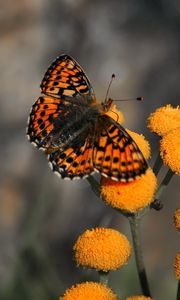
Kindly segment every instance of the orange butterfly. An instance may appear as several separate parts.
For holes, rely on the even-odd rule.
[[[67,55],[61,55],[53,62],[46,72],[41,84],[42,95],[34,104],[31,111],[28,125],[27,134],[31,142],[48,153],[48,158],[52,167],[53,171],[63,178],[82,178],[89,175],[94,171],[98,171],[104,176],[109,177],[113,180],[125,182],[133,181],[145,172],[147,168],[147,164],[142,154],[137,145],[121,125],[107,115],[112,103],[111,99],[106,100],[102,104],[97,101],[91,85],[87,77],[82,69],[74,59]]]

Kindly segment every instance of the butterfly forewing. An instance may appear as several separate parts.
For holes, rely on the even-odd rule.
[[[76,101],[79,99],[82,99],[89,104],[96,101],[94,92],[88,79],[84,72],[77,62],[74,59],[67,55],[61,55],[52,63],[45,74],[43,79],[41,83],[41,87],[42,93],[57,96],[63,98],[65,97],[72,98]]]
[[[68,101],[59,99],[60,98],[55,98],[48,96],[43,96],[38,98],[38,99],[33,106],[30,114],[28,127],[27,131],[30,141],[35,143],[39,147],[44,148],[45,151],[48,148],[54,148],[61,147],[65,143],[68,138],[68,134],[71,135],[71,131],[75,122],[76,124],[77,115],[81,115],[85,109],[84,107],[74,104]]]

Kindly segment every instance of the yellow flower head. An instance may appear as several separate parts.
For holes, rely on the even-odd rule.
[[[177,129],[172,130],[164,136],[160,142],[160,153],[164,163],[166,165],[174,172],[178,174],[180,174],[180,128],[175,128]]]
[[[78,284],[66,290],[65,294],[61,297],[60,296],[60,300],[106,300],[118,300],[117,295],[114,294],[111,289],[104,285],[99,283],[93,282],[86,282],[84,283]]]
[[[103,271],[107,271],[114,270],[121,267],[126,264],[129,257],[131,253],[131,247],[129,242],[125,236],[117,231],[113,229],[107,228],[94,228],[96,229],[87,230],[79,237],[74,246],[75,256],[76,261],[78,265],[87,266],[85,267],[94,268]]]
[[[176,277],[179,281],[180,279],[180,252],[176,254],[174,266],[175,270]]]
[[[150,297],[148,297],[141,295],[137,296],[131,296],[125,299],[126,300],[154,300]]]
[[[149,129],[153,132],[158,134],[158,135],[162,136],[171,130],[176,128],[179,127],[180,127],[180,107],[178,106],[175,108],[173,108],[170,104],[166,105],[166,106],[158,108],[155,112],[151,113],[147,121],[147,125]]]
[[[125,130],[128,132],[128,133],[136,143],[141,151],[146,160],[150,158],[151,152],[150,146],[149,143],[142,134],[139,134],[128,129]]]
[[[176,229],[180,231],[180,208],[179,208],[175,210],[174,218],[174,222]]]
[[[124,121],[124,117],[122,113],[122,112],[117,109],[116,105],[113,104],[110,109],[110,110],[105,113],[107,115],[120,124],[122,124]]]
[[[152,200],[157,187],[157,179],[151,168],[149,168],[144,175],[142,175],[139,179],[129,183],[117,182],[104,177],[102,177],[101,182],[101,195],[104,201],[108,204],[115,208],[126,211],[131,212],[135,212],[142,209],[146,206],[151,203]]]

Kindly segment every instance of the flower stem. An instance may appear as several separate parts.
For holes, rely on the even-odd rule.
[[[175,299],[180,300],[180,279],[178,282],[177,294],[177,298]]]
[[[87,180],[91,186],[92,189],[97,196],[100,197],[100,190],[99,186],[100,186],[98,182],[94,177],[90,175],[87,179]]]
[[[153,171],[155,174],[157,176],[162,166],[163,162],[160,155],[160,152],[159,152],[155,162],[154,164]]]
[[[99,271],[98,270],[99,276],[99,282],[105,285],[108,285],[108,281],[109,277],[108,279],[109,272]]]
[[[166,174],[162,182],[159,187],[155,197],[156,200],[159,199],[162,193],[169,183],[172,178],[174,174],[174,172],[170,169],[169,169]]]
[[[127,219],[129,219],[132,236],[136,263],[139,279],[142,291],[144,296],[151,297],[151,295],[150,291],[147,277],[144,263],[142,251],[142,246],[140,236],[140,218],[138,215],[134,214]]]
[[[156,210],[158,210],[162,209],[163,205],[160,199],[161,196],[164,190],[167,186],[171,180],[174,174],[174,172],[171,172],[173,171],[169,169],[166,174],[163,180],[158,189],[153,201],[150,206]]]

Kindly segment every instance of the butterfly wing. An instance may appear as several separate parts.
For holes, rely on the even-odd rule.
[[[29,137],[30,141],[40,148],[47,150],[48,149],[54,150],[59,147],[64,149],[64,144],[69,142],[69,140],[77,135],[76,128],[81,131],[80,124],[76,120],[81,120],[83,124],[83,117],[88,109],[91,110],[91,103],[96,101],[95,96],[89,81],[82,69],[69,55],[61,55],[53,62],[46,72],[41,84],[41,90],[44,95],[37,100],[33,106],[31,111],[28,125],[27,134]]]
[[[95,169],[105,176],[117,181],[127,182],[132,181],[144,174],[147,168],[147,163],[144,158],[140,150],[137,145],[121,125],[117,123],[112,119],[105,116],[100,116],[99,121],[98,128],[94,144],[93,155],[93,164]]]
[[[74,179],[75,178],[82,178],[87,176],[92,173],[94,169],[92,161],[92,150],[93,152],[92,143],[92,139],[90,136],[85,139],[84,143],[78,144],[75,145],[70,147],[63,151],[58,150],[54,152],[51,153],[48,157],[50,164],[51,167],[54,172],[62,178]]]
[[[72,179],[85,177],[89,175],[94,171],[98,171],[105,176],[117,181],[128,182],[133,181],[143,174],[144,174],[147,168],[147,164],[143,156],[136,143],[132,139],[122,126],[118,124],[113,120],[104,116],[100,116],[97,123],[91,130],[84,132],[84,137],[79,139],[79,142],[74,141],[71,146],[64,150],[58,150],[51,153],[48,157],[53,171],[62,177]],[[84,143],[80,142],[84,140]]]
[[[38,98],[38,99],[33,106],[30,114],[27,131],[27,134],[31,142],[35,144],[39,148],[45,149],[45,150],[50,148],[51,150],[55,149],[60,148],[69,141],[76,136],[79,131],[84,130],[84,128],[81,123],[82,117],[84,115],[87,108],[77,105],[65,100],[61,100],[60,98],[55,98],[47,96],[43,96]],[[85,127],[88,125],[86,122]]]
[[[41,83],[41,90],[43,94],[59,97],[62,99],[67,98],[74,102],[80,99],[89,104],[96,101],[94,92],[90,83],[85,73],[80,66],[74,59],[67,55],[62,55],[57,57],[50,66],[46,72],[43,79]]]

